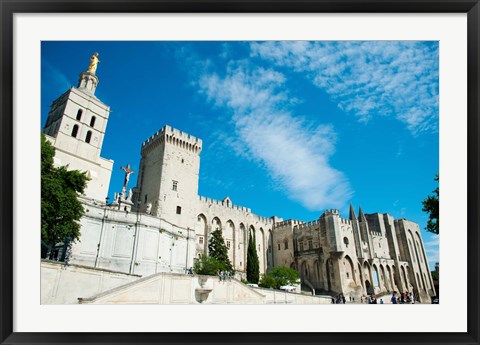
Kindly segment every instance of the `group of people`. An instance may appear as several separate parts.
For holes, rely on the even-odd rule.
[[[384,304],[384,302],[382,298],[378,301],[375,295],[370,295],[372,296],[367,296],[366,301],[367,304]],[[363,302],[363,296],[362,298],[362,304]]]
[[[346,299],[344,295],[337,295],[337,296],[333,298],[332,303],[335,304],[344,304],[346,303]]]
[[[403,293],[403,291],[398,298],[396,295],[396,292],[394,291],[391,298],[391,303],[394,304],[414,304],[415,302],[415,298],[413,292],[409,292],[407,291]]]
[[[218,274],[219,280],[220,282],[225,281],[230,281],[233,275],[231,272],[225,271],[221,270],[223,271],[218,271],[217,276]]]
[[[408,292],[408,291],[400,293],[398,297],[396,292],[395,290],[392,294],[390,301],[393,304],[414,304],[415,300],[413,292]],[[378,301],[374,294],[370,295],[361,297],[361,303],[374,304],[384,304],[384,302],[382,298],[381,297]]]

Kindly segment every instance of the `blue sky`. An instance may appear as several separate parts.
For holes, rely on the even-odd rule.
[[[406,218],[418,223],[423,230],[429,217],[421,211],[421,201],[437,187],[434,177],[439,168],[438,105],[438,43],[409,41],[336,41],[318,42],[296,41],[242,42],[42,42],[41,115],[43,129],[51,102],[69,88],[77,85],[79,73],[87,69],[92,52],[99,52],[100,63],[96,73],[100,80],[95,96],[112,108],[101,156],[115,161],[109,196],[121,190],[124,174],[120,168],[129,162],[134,170],[138,170],[141,143],[166,124],[203,139],[199,185],[199,195],[220,199],[228,195],[234,204],[250,207],[255,214],[310,221],[316,219],[328,208],[337,208],[347,218],[349,204],[362,207],[365,213],[388,213],[397,218]],[[431,269],[438,260],[438,237],[422,231]],[[135,186],[137,176],[133,175],[129,187]]]

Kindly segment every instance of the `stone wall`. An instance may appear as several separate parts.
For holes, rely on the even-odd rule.
[[[79,303],[86,304],[223,304],[331,304],[331,298],[327,296],[310,296],[273,290],[249,287],[235,280],[220,282],[217,277],[160,273],[98,294],[81,299]]]
[[[183,273],[193,265],[195,235],[193,229],[182,228],[164,220],[150,215],[126,212],[102,205],[96,204],[83,200],[85,213],[81,220],[81,240],[73,245],[71,263],[146,276],[160,272],[172,272]]]
[[[195,226],[196,240],[196,254],[207,253],[208,240],[211,232],[218,228],[222,230],[222,234],[228,249],[229,257],[236,271],[245,272],[246,266],[246,256],[248,244],[249,231],[254,235],[257,247],[257,252],[259,259],[260,273],[266,272],[269,262],[272,262],[273,250],[272,245],[273,237],[272,233],[273,223],[273,219],[259,216],[252,213],[250,209],[234,205],[228,197],[222,201],[201,197],[197,199],[197,221]]]
[[[137,275],[130,275],[118,272],[75,265],[66,266],[62,263],[47,261],[41,261],[41,304],[78,304],[78,297],[87,296],[91,296],[134,281],[141,277]]]

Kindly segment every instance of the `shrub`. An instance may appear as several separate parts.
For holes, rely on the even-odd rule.
[[[218,271],[227,270],[224,264],[220,262],[216,259],[207,255],[201,255],[200,258],[194,260],[194,273],[202,275],[209,275],[216,276]]]
[[[280,289],[281,286],[292,285],[297,285],[300,277],[298,271],[287,267],[279,266],[271,269],[267,274],[263,275],[260,281],[259,285],[262,287]]]

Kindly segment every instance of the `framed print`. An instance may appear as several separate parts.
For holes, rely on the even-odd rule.
[[[296,4],[285,2],[81,2],[27,3],[2,1],[2,183],[1,343],[177,343],[218,342],[265,343],[478,343],[478,60],[479,2],[312,2]],[[442,237],[438,232],[442,213]]]

